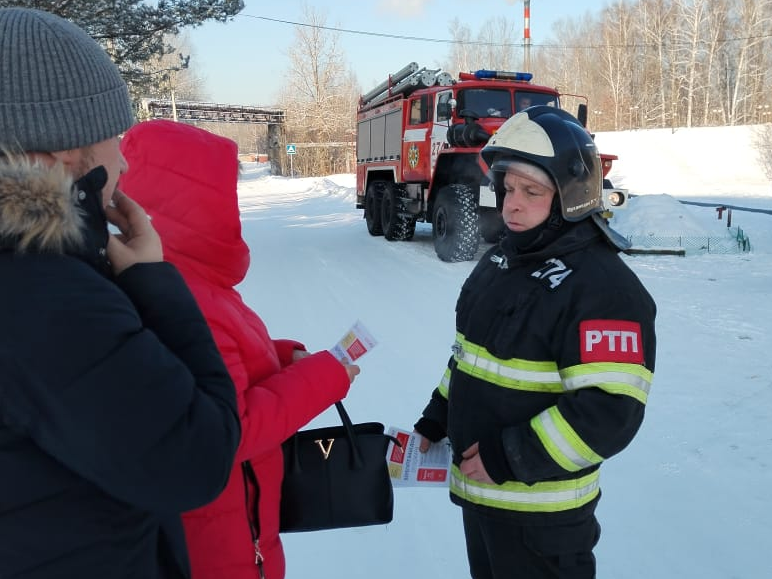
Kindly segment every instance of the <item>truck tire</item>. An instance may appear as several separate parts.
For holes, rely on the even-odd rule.
[[[381,216],[381,205],[384,185],[384,181],[374,181],[368,185],[365,197],[365,203],[364,216],[366,221],[368,232],[373,236],[378,236],[383,235]]]
[[[381,224],[383,233],[386,239],[390,241],[411,240],[415,231],[416,220],[413,216],[406,214],[403,206],[403,202],[400,195],[402,191],[400,188],[389,183],[384,186],[381,202]]]
[[[474,258],[478,248],[480,237],[475,199],[472,188],[459,184],[444,186],[439,192],[434,205],[432,234],[436,253],[441,260],[448,262],[468,261]]]
[[[491,243],[496,243],[505,235],[505,226],[501,214],[496,210],[492,208],[485,208],[481,207],[479,210],[479,226],[481,235],[484,241]]]

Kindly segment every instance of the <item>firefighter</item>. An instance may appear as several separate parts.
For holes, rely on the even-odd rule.
[[[480,151],[495,188],[497,204],[507,228],[505,237],[485,254],[463,285],[456,306],[456,336],[448,366],[414,430],[423,436],[421,450],[448,435],[453,451],[450,486],[450,500],[461,507],[471,577],[475,579],[587,579],[595,577],[594,549],[601,531],[594,514],[600,497],[599,464],[626,448],[642,423],[655,363],[655,302],[618,253],[627,245],[602,216],[602,173],[599,155],[589,132],[571,115],[554,107],[534,106],[510,118]]]

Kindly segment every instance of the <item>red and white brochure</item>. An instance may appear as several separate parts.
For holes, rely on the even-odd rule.
[[[392,426],[388,428],[387,433],[399,440],[403,447],[401,447],[390,441],[386,457],[391,480],[394,487],[430,487],[434,486],[447,487],[449,483],[449,471],[451,458],[450,445],[447,438],[431,445],[426,453],[422,453],[418,450],[422,437],[416,433],[402,430]]]
[[[334,347],[329,350],[340,362],[347,364],[351,364],[374,347],[377,343],[365,326],[358,320],[357,320],[343,337],[338,342]]]

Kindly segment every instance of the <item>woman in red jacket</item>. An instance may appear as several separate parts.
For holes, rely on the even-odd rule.
[[[260,577],[247,509],[241,462],[249,459],[259,482],[259,544],[266,579],[283,579],[285,572],[284,555],[279,536],[280,487],[283,474],[282,442],[336,401],[343,399],[360,368],[342,364],[326,351],[308,354],[302,344],[294,341],[272,339],[260,318],[247,306],[234,288],[245,276],[249,263],[249,249],[242,238],[237,195],[238,166],[237,147],[233,141],[183,123],[157,120],[136,124],[126,133],[120,145],[131,169],[122,177],[120,187],[145,208],[162,239],[165,259],[175,265],[185,278],[207,320],[236,387],[243,436],[227,487],[213,503],[182,516],[194,579],[254,579]],[[251,501],[255,490],[250,488]]]

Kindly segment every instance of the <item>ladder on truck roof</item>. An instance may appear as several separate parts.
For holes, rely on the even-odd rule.
[[[360,108],[367,108],[375,106],[396,95],[408,96],[417,90],[434,86],[449,86],[454,84],[454,80],[450,74],[439,69],[429,69],[420,66],[415,62],[411,62],[397,72],[390,75],[387,80],[379,84],[373,89],[360,97]]]

